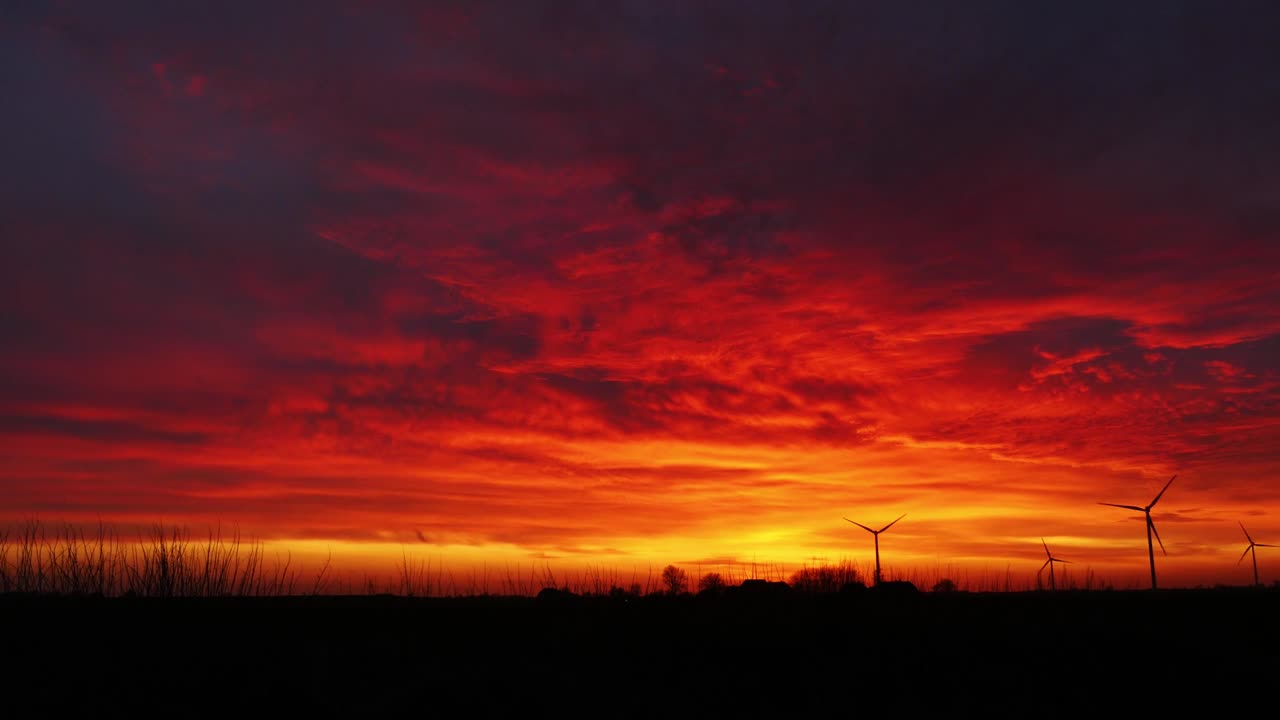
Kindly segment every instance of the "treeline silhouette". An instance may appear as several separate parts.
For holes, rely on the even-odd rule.
[[[758,577],[760,567],[739,573],[710,571],[692,578],[688,571],[673,564],[654,572],[631,576],[597,567],[574,576],[534,567],[527,575],[509,572],[494,578],[473,576],[461,581],[441,565],[403,555],[395,577],[342,579],[333,571],[331,555],[319,568],[304,568],[287,553],[270,557],[263,542],[243,537],[237,530],[212,529],[202,536],[176,526],[153,525],[130,539],[104,524],[88,529],[70,524],[52,527],[31,520],[14,531],[0,531],[0,592],[45,595],[95,595],[107,597],[263,597],[309,595],[397,595],[407,597],[448,597],[494,595],[560,597],[572,596],[626,598],[687,595],[716,596],[728,593],[793,591],[800,594],[831,594],[867,588],[863,572],[851,561],[809,565],[786,574],[777,566],[764,567],[765,578]],[[955,582],[943,578],[932,589],[954,590]]]

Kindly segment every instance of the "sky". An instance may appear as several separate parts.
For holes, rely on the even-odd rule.
[[[453,567],[743,568],[873,560],[871,536],[843,518],[878,527],[906,514],[879,542],[886,574],[1033,580],[1048,544],[1068,572],[1130,588],[1149,582],[1141,515],[1097,502],[1145,505],[1176,475],[1152,514],[1168,555],[1155,553],[1164,584],[1250,583],[1242,523],[1258,542],[1280,544],[1280,50],[1280,11],[1266,2],[601,2],[244,3],[18,2],[0,15],[0,252],[0,521],[227,526],[301,555],[332,551],[335,563],[378,568],[410,551]],[[1257,552],[1263,582],[1280,578],[1280,554]]]

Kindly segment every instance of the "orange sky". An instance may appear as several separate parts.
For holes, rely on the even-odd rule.
[[[1241,521],[1258,542],[1280,544],[1280,254],[1274,126],[1277,50],[1246,18],[1181,10],[1140,17],[1095,8],[971,13],[944,25],[889,9],[826,17],[779,7],[735,10],[732,22],[704,8],[485,11],[445,3],[415,14],[327,7],[308,20],[232,6],[201,20],[68,4],[55,16],[33,12],[1,27],[9,83],[30,102],[0,124],[6,156],[0,239],[0,520],[232,527],[311,559],[331,548],[340,567],[385,569],[407,552],[460,569],[483,567],[737,568],[853,560],[870,572],[873,539],[841,516],[877,527],[907,513],[880,541],[886,573],[1032,582],[1048,544],[1080,582],[1088,572],[1118,588],[1147,584],[1146,534],[1136,515],[1097,502],[1144,505],[1177,473],[1153,515],[1169,555],[1156,557],[1162,585],[1251,582]],[[1257,555],[1264,583],[1280,577],[1280,552]]]

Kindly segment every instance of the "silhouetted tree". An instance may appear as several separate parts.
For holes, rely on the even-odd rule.
[[[666,588],[668,593],[672,595],[677,595],[688,590],[688,578],[687,574],[684,570],[673,565],[668,565],[663,570],[661,576],[661,581]]]
[[[699,579],[698,588],[700,593],[709,594],[720,594],[725,590],[726,584],[722,576],[718,573],[709,573],[704,575]]]
[[[933,585],[932,591],[936,593],[943,592],[953,592],[957,590],[956,584],[948,578],[942,578]]]

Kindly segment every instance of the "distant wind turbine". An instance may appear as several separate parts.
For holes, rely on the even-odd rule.
[[[905,516],[905,513],[887,525],[877,530],[848,519],[843,517],[846,521],[856,525],[873,534],[875,541],[875,573],[874,582],[876,585],[880,584],[881,578],[880,559],[879,555],[878,538],[879,534],[885,531]]]
[[[1264,544],[1255,542],[1241,523],[1240,526],[1249,542],[1248,546],[1238,561],[1238,566],[1243,560],[1245,555],[1252,554],[1253,573],[1255,586],[1260,585],[1259,580],[1256,557],[1256,547],[1280,547],[1276,545]]]
[[[1056,582],[1054,572],[1054,563],[1063,563],[1070,564],[1070,561],[1060,559],[1053,557],[1043,538],[1042,543],[1046,552],[1047,560],[1041,567],[1037,574],[1039,576],[1047,566],[1050,572],[1050,578],[1051,590],[1056,591]]]
[[[1147,535],[1149,555],[1151,583],[1152,590],[1157,589],[1156,575],[1152,539],[1153,533],[1157,543],[1159,543],[1163,553],[1167,554],[1153,522],[1150,511],[1159,500],[1172,482],[1176,477],[1176,473],[1166,484],[1151,503],[1144,507],[1111,503],[1098,502],[1098,504],[1137,511],[1144,513],[1147,529]]]

